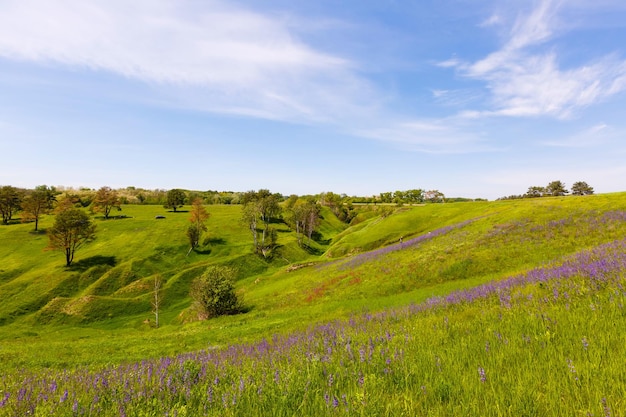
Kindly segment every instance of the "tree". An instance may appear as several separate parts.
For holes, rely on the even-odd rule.
[[[210,216],[210,215],[203,206],[201,198],[195,198],[192,204],[190,219],[189,219],[191,223],[188,228],[187,233],[188,239],[189,237],[190,247],[189,252],[198,246],[203,233],[207,231],[206,221]]]
[[[2,223],[7,225],[12,218],[13,214],[19,210],[20,208],[21,199],[19,191],[15,187],[9,186],[2,186],[0,189],[0,213],[2,216]]]
[[[158,328],[159,326],[159,308],[161,304],[160,290],[162,285],[162,278],[160,274],[157,274],[155,277],[153,291],[153,299],[152,304],[153,308],[153,312],[155,316],[155,327]]]
[[[424,199],[429,201],[433,203],[445,203],[445,195],[441,192],[437,190],[429,190],[424,193]]]
[[[166,203],[164,204],[164,208],[171,208],[175,213],[178,208],[183,206],[185,202],[186,196],[185,192],[181,189],[172,189],[167,192],[166,199]]]
[[[572,195],[580,195],[578,196],[586,195],[590,195],[594,193],[593,187],[589,186],[586,182],[582,181],[578,181],[573,184],[571,189]]]
[[[253,191],[246,192],[242,198],[243,209],[242,214],[243,221],[247,224],[253,236],[255,250],[255,254],[260,252],[266,257],[268,256],[275,244],[276,234],[270,230],[270,224],[272,219],[278,217],[281,212],[280,202],[283,197],[279,194],[272,194],[268,189],[262,189],[257,192]],[[258,224],[260,220],[263,224],[262,234],[259,242],[258,237]]]
[[[70,266],[74,258],[75,251],[85,243],[95,238],[95,230],[96,226],[92,222],[87,214],[81,209],[66,206],[64,210],[60,211],[56,216],[54,225],[48,230],[49,244],[48,249],[64,251],[66,260],[66,266]]]
[[[545,187],[537,186],[533,186],[529,187],[527,192],[524,196],[524,197],[531,198],[535,198],[544,196],[546,193],[546,189]]]
[[[58,193],[54,187],[49,187],[45,185],[35,187],[35,189],[27,194],[22,203],[22,208],[23,212],[21,220],[23,222],[35,221],[35,226],[34,230],[38,232],[38,223],[41,215],[48,214],[52,211],[53,205],[56,200],[56,196]]]
[[[200,276],[193,280],[190,290],[190,295],[199,311],[201,318],[210,318],[222,315],[238,313],[241,309],[241,304],[234,290],[234,283],[235,271],[230,268],[222,266],[211,266]]]
[[[109,187],[107,186],[102,186],[96,193],[93,199],[92,204],[92,210],[95,212],[103,212],[105,219],[108,219],[110,213],[113,208],[117,208],[118,211],[121,211],[121,202],[117,192]]]
[[[313,234],[316,230],[320,223],[320,217],[321,207],[311,198],[303,198],[294,200],[290,198],[286,204],[287,212],[287,221],[290,227],[296,231],[296,236],[298,244],[302,246],[302,236],[307,236],[309,245]]]
[[[557,180],[558,181],[553,181],[549,183],[546,187],[546,194],[550,196],[562,196],[570,192],[565,188],[565,186],[562,182]]]

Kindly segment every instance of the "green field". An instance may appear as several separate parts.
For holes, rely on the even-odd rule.
[[[279,247],[270,261],[252,253],[252,237],[241,219],[241,206],[209,205],[208,239],[189,255],[185,231],[190,214],[169,212],[158,206],[124,205],[119,219],[96,219],[97,239],[78,250],[73,266],[66,268],[62,253],[46,251],[47,235],[33,232],[32,224],[11,224],[0,229],[0,415],[25,415],[33,410],[42,415],[222,415],[618,415],[626,406],[620,394],[626,391],[622,370],[626,365],[626,340],[619,329],[626,325],[624,243],[626,232],[626,193],[587,196],[434,204],[413,207],[363,206],[352,224],[343,224],[325,207],[319,234],[307,251],[297,246],[295,234],[283,223],[276,223]],[[248,312],[199,322],[190,313],[189,283],[209,265],[229,265],[237,270],[236,288]],[[158,275],[164,280],[159,328],[154,328],[151,302],[154,278]],[[78,379],[106,375],[114,389],[82,390]],[[546,274],[545,282],[520,279],[512,287],[492,287],[529,273]],[[39,222],[42,231],[53,224],[52,215]],[[22,388],[32,396],[17,401]]]

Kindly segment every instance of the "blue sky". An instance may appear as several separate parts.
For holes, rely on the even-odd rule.
[[[309,1],[127,0],[3,0],[0,6],[0,183],[29,188],[40,184],[98,188],[102,186],[242,191],[265,188],[285,194],[310,194],[328,191],[358,196],[418,188],[437,189],[450,197],[495,198],[525,192],[530,186],[561,180],[569,187],[574,181],[586,181],[598,192],[626,191],[626,3],[621,0],[471,0],[410,1],[330,0]]]

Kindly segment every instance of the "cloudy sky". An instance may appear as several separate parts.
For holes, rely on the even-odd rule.
[[[418,188],[439,190],[446,195],[493,199],[561,179],[569,188],[574,181],[586,181],[599,192],[626,191],[626,3],[622,0],[277,0],[273,1],[171,0],[1,0],[0,11],[0,185],[31,187],[42,184],[97,188],[101,186],[243,191],[265,188],[285,194],[305,194],[329,191],[357,196]]]

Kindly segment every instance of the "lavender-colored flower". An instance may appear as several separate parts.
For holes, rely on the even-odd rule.
[[[6,392],[3,399],[0,402],[0,408],[5,406],[8,401],[9,397],[10,397],[10,393],[8,392]]]
[[[602,402],[604,414],[605,417],[611,417],[611,410],[609,406],[608,405],[607,400],[606,398],[602,398]]]
[[[479,366],[478,368],[479,378],[480,376],[480,381],[481,383],[485,383],[486,381],[486,375],[485,371],[483,367]]]
[[[578,382],[578,378],[575,367],[572,360],[570,359],[567,360],[569,371],[574,375],[574,379]]]
[[[587,340],[584,336],[582,339],[583,350],[587,350],[589,345]]]

